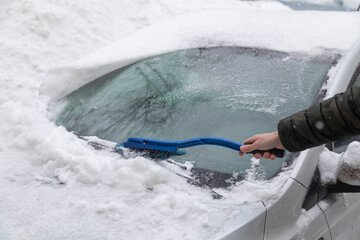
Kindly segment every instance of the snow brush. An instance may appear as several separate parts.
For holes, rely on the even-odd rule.
[[[126,141],[122,143],[118,143],[115,148],[117,152],[121,152],[121,147],[132,149],[138,152],[142,152],[146,155],[152,158],[158,158],[162,159],[170,157],[172,155],[182,155],[186,153],[183,151],[179,151],[179,149],[197,146],[200,145],[215,145],[224,147],[232,149],[239,152],[240,148],[244,144],[233,141],[227,139],[212,137],[207,137],[195,138],[182,141],[167,141],[152,139],[131,137]],[[284,155],[285,151],[281,149],[274,148],[269,150],[255,150],[251,152],[247,152],[247,154],[262,153],[269,152],[277,157],[282,158]]]

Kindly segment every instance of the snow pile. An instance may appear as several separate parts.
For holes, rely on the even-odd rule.
[[[321,182],[325,184],[328,183],[332,183],[336,182],[338,171],[339,162],[342,154],[338,154],[325,148],[324,148],[319,157],[319,160],[318,165],[321,175]]]
[[[356,167],[360,167],[360,157],[359,152],[360,146],[360,142],[356,141],[352,141],[354,142],[350,143],[343,155],[342,160],[343,162],[353,166]]]
[[[326,12],[307,12],[275,11],[227,10],[218,11],[210,10],[180,16],[144,29],[126,37],[68,65],[56,69],[50,72],[40,89],[40,93],[56,100],[66,95],[85,84],[103,75],[121,67],[151,56],[182,49],[202,47],[227,46],[260,47],[289,52],[298,51],[310,54],[317,54],[325,48],[347,50],[360,38],[360,15],[356,13]],[[339,25],[340,20],[344,23]],[[77,79],[76,83],[73,79]]]
[[[213,200],[208,190],[189,185],[185,180],[154,163],[143,158],[122,159],[120,155],[107,151],[97,151],[71,133],[49,121],[47,99],[38,95],[39,87],[48,70],[55,66],[66,64],[136,30],[176,15],[206,8],[246,8],[257,9],[268,8],[287,9],[276,3],[243,3],[231,0],[223,1],[208,0],[194,1],[157,0],[151,1],[143,0],[105,1],[91,0],[84,2],[77,0],[49,0],[39,1],[31,0],[17,1],[3,0],[0,10],[0,50],[2,54],[0,61],[0,87],[1,91],[0,100],[0,194],[0,239],[123,239],[127,238],[138,239],[150,238],[169,239],[208,239],[223,223],[230,211],[226,203],[232,199],[238,204],[244,203],[246,197],[237,200],[235,195],[229,200]],[[259,201],[258,196],[251,196],[251,192],[246,185],[241,192],[249,194],[251,200]],[[70,84],[60,80],[55,87]],[[262,195],[261,198],[268,199],[274,195],[270,191],[270,195]],[[265,188],[271,189],[271,183],[261,185]],[[222,203],[212,207],[208,202]]]
[[[260,160],[253,158],[251,160],[251,168],[247,170],[246,176],[244,181],[239,182],[234,185],[226,189],[216,189],[216,192],[220,194],[225,197],[226,201],[232,203],[236,204],[240,203],[242,204],[255,202],[261,200],[266,204],[270,204],[272,200],[276,199],[279,194],[281,194],[281,190],[285,182],[287,181],[291,174],[291,168],[283,168],[283,171],[277,176],[273,179],[265,181],[260,179],[259,174],[261,174],[261,169],[259,172]]]
[[[305,238],[305,235],[308,230],[310,225],[318,216],[322,214],[321,208],[316,205],[314,205],[316,206],[307,211],[304,209],[303,208],[301,214],[299,217],[296,223],[296,227],[298,232],[297,240],[298,239],[304,240],[309,238]],[[306,237],[310,237],[312,236],[308,236]]]

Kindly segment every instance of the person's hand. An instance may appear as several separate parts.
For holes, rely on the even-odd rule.
[[[240,147],[240,150],[239,155],[242,156],[247,152],[250,152],[256,149],[261,150],[268,150],[273,148],[284,149],[284,148],[281,143],[278,134],[277,130],[276,132],[275,132],[260,134],[255,135],[250,138],[246,139],[243,144],[247,143],[249,145],[244,145]],[[260,153],[256,153],[252,155],[257,159],[261,158],[273,160],[277,157],[273,154],[268,153],[270,152],[265,152],[262,156]]]

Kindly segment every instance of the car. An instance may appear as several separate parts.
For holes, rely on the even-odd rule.
[[[137,136],[175,140],[204,136],[224,137],[240,141],[254,134],[273,130],[280,119],[345,90],[354,84],[360,83],[360,17],[358,13],[273,11],[206,10],[177,17],[139,31],[75,62],[49,72],[39,91],[52,99],[52,108],[57,110],[55,121],[81,137],[94,136],[114,142]],[[278,187],[279,192],[272,193],[272,198],[234,202],[234,211],[213,239],[260,239],[264,240],[285,239],[358,239],[360,231],[356,226],[360,221],[360,195],[348,191],[357,191],[356,186],[352,186],[322,182],[318,162],[325,145],[297,153],[287,153],[285,158],[274,161],[256,161],[250,157],[240,159],[234,151],[212,146],[203,146],[190,149],[186,155],[172,158],[169,164],[159,163],[173,171],[173,165],[185,168],[189,176],[178,171],[192,183],[205,188],[216,198],[226,198],[226,191],[233,191],[240,196],[235,187],[245,184],[251,178],[254,185],[272,183]],[[342,140],[326,146],[333,151],[343,151],[350,142]],[[101,143],[91,143],[101,148]]]

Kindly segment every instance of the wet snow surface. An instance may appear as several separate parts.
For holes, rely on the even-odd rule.
[[[18,1],[2,0],[0,11],[0,90],[0,195],[0,239],[188,239],[207,239],[221,227],[231,210],[229,205],[233,203],[240,204],[262,200],[268,201],[275,197],[288,177],[289,171],[282,174],[271,182],[256,182],[249,171],[249,178],[231,191],[221,190],[224,200],[214,200],[208,190],[189,185],[185,179],[153,162],[143,158],[122,159],[120,155],[107,151],[97,151],[71,133],[51,122],[48,110],[48,97],[38,95],[40,85],[48,70],[56,66],[67,64],[101,47],[142,28],[170,17],[206,8],[277,9],[287,9],[275,3],[266,3],[262,5],[232,1],[172,1],[158,0],[90,1],[30,0]],[[59,85],[67,83],[56,82]]]

